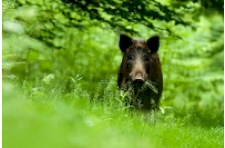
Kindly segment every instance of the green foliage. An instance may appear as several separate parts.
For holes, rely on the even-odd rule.
[[[43,42],[48,46],[53,47],[57,49],[67,49],[67,43],[62,40],[68,37],[67,32],[74,31],[75,28],[81,30],[86,30],[94,26],[96,26],[105,30],[111,30],[119,32],[124,32],[134,34],[139,34],[139,32],[134,29],[132,25],[139,24],[145,25],[149,29],[155,30],[159,32],[163,31],[172,34],[171,30],[167,28],[155,25],[153,20],[157,20],[161,22],[172,22],[177,25],[190,25],[190,21],[184,19],[184,13],[175,9],[173,9],[171,5],[166,5],[155,0],[144,0],[140,1],[136,0],[135,1],[125,0],[121,1],[113,0],[114,1],[92,0],[87,1],[85,0],[64,0],[46,1],[42,0],[38,1],[23,0],[19,0],[12,3],[18,12],[15,17],[16,20],[22,21],[26,28],[26,32],[30,37],[34,38]],[[31,26],[31,22],[36,24]],[[184,11],[190,13],[189,10]],[[182,4],[179,8],[184,6]]]
[[[172,1],[172,2],[175,7],[179,7],[180,5],[184,6],[187,3],[191,3],[189,2],[195,3],[199,3],[200,7],[200,11],[206,15],[211,15],[216,13],[220,13],[222,16],[224,13],[224,1],[222,0],[210,0],[212,1],[204,0],[199,1],[197,0],[192,0],[194,1],[186,0],[176,0]],[[186,8],[190,8],[190,5],[186,6],[188,7],[184,7]]]
[[[214,12],[214,16],[201,13],[201,3],[185,1],[181,4],[167,0],[161,1],[98,1],[87,3],[83,1],[49,1],[35,0],[31,1],[21,0],[19,1],[3,1],[3,37],[2,44],[3,98],[3,145],[9,147],[43,147],[44,142],[48,148],[52,146],[65,147],[89,147],[92,142],[94,147],[185,147],[223,147],[224,105],[224,27],[223,16]],[[161,35],[159,54],[163,69],[164,85],[164,91],[160,103],[160,110],[156,114],[156,125],[152,125],[150,121],[145,121],[146,115],[136,110],[131,110],[123,104],[126,95],[119,92],[116,82],[117,72],[122,56],[118,46],[119,38],[118,30],[129,33],[135,32],[134,37],[142,37],[146,39],[155,34]],[[185,22],[192,22],[191,24],[196,30],[191,27],[184,27]],[[139,10],[138,4],[142,4],[146,11]],[[36,139],[30,135],[36,135]],[[178,19],[179,14],[182,20]],[[119,13],[114,13],[117,9]]]

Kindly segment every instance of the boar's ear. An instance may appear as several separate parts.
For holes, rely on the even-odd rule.
[[[120,40],[119,45],[122,52],[125,53],[127,48],[132,45],[132,39],[129,37],[123,34],[120,35]]]
[[[147,45],[150,49],[152,53],[156,53],[159,47],[159,38],[160,40],[159,36],[154,36],[150,38],[147,40]]]

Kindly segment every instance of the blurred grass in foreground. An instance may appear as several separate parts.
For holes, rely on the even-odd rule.
[[[59,90],[52,90],[50,91],[43,87],[39,90],[22,91],[16,86],[3,81],[3,147],[17,148],[54,147],[112,147],[112,148],[119,147],[123,148],[134,147],[143,147],[147,148],[152,147],[169,147],[173,148],[188,147],[223,147],[224,131],[223,127],[204,127],[185,124],[185,122],[179,123],[172,117],[168,116],[164,116],[158,111],[156,118],[156,123],[154,124],[149,120],[146,121],[146,116],[142,113],[134,111],[128,111],[116,101],[116,95],[109,100],[109,104],[105,105],[101,102],[96,100],[90,104],[88,96],[85,92],[75,89],[73,93],[64,96]],[[109,94],[108,90],[105,95]],[[152,119],[152,117],[148,117],[148,119]]]

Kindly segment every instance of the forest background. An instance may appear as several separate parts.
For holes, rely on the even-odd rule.
[[[117,147],[224,147],[224,17],[224,1],[220,0],[209,1],[205,0],[140,0],[113,0],[109,1],[103,0],[57,0],[53,1],[43,0],[2,0],[2,91],[3,147],[10,147]],[[133,37],[141,37],[146,39],[156,34],[160,36],[160,43],[159,54],[163,70],[164,84],[164,91],[160,103],[161,110],[157,111],[155,124],[145,120],[145,115],[141,112],[127,109],[123,102],[123,97],[117,87],[116,81],[118,68],[122,59],[122,54],[119,48],[119,33],[125,33]]]

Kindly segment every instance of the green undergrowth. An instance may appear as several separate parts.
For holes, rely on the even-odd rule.
[[[104,94],[92,98],[88,93],[84,91],[77,85],[72,93],[64,94],[60,88],[49,89],[46,85],[41,87],[33,88],[26,84],[21,89],[14,84],[4,81],[3,84],[3,133],[3,147],[31,148],[69,147],[100,147],[104,148],[107,147],[111,148],[120,147],[122,148],[143,147],[147,148],[152,147],[169,147],[173,148],[188,147],[224,147],[224,128],[209,116],[215,124],[202,124],[209,121],[199,118],[198,112],[184,113],[181,119],[172,109],[164,108],[164,113],[158,110],[155,115],[155,123],[153,123],[153,113],[145,113],[141,111],[127,109],[123,104],[119,92],[112,92],[112,86],[108,85],[104,90]]]
[[[217,148],[224,147],[224,18],[223,14],[207,10],[207,15],[199,7],[206,3],[202,1],[194,2],[188,1],[182,2],[184,7],[180,7],[179,1],[160,0],[154,1],[147,1],[153,13],[164,12],[160,3],[165,4],[184,14],[186,19],[190,19],[191,24],[187,26],[179,25],[171,19],[163,19],[168,17],[162,13],[163,18],[150,20],[148,27],[143,24],[144,16],[138,22],[129,18],[121,21],[121,15],[112,13],[114,20],[102,12],[102,8],[106,10],[115,8],[109,5],[122,3],[117,0],[110,1],[96,1],[93,5],[99,5],[101,9],[96,10],[89,7],[83,7],[94,11],[86,11],[91,13],[90,17],[81,11],[77,9],[72,12],[69,3],[64,3],[60,0],[53,1],[39,0],[3,0],[2,29],[2,80],[3,92],[2,99],[3,147],[12,148],[70,148],[89,147],[106,148],[122,148],[131,147],[139,148],[143,147],[150,148],[175,148],[195,147],[206,148]],[[116,80],[117,73],[122,59],[122,54],[119,48],[119,33],[125,33],[133,38],[142,38],[146,40],[154,35],[160,35],[160,43],[158,52],[162,68],[163,78],[163,94],[160,100],[160,110],[156,111],[154,116],[153,112],[145,112],[124,106],[124,100],[127,96],[118,91]],[[109,19],[120,26],[107,26]],[[98,18],[104,16],[106,20],[95,20],[91,17]],[[119,29],[121,25],[125,27],[126,33]],[[80,4],[92,6],[82,0]],[[158,28],[152,31],[151,23]],[[216,7],[215,3],[210,1],[208,4]],[[138,33],[133,35],[130,29]],[[153,2],[159,6],[152,7]],[[188,14],[186,10],[194,12]],[[75,19],[68,20],[68,16]],[[106,2],[108,5],[100,5]],[[125,6],[133,4],[129,2]],[[135,16],[132,12],[129,16]],[[178,38],[173,35],[178,35]]]

